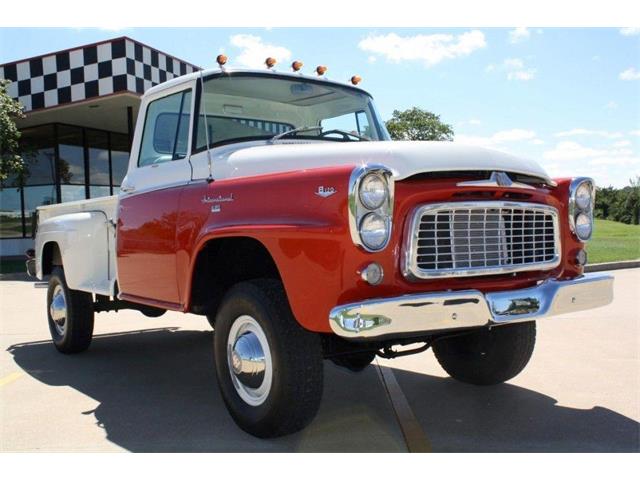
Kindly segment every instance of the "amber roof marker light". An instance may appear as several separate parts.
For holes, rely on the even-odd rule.
[[[265,64],[268,69],[271,69],[276,65],[277,61],[275,58],[271,57],[267,57],[265,60]]]
[[[362,80],[362,78],[358,75],[353,75],[350,79],[350,83],[354,85],[355,86],[359,84]]]
[[[304,65],[303,62],[297,60],[292,62],[291,67],[293,72],[299,72],[303,66]]]
[[[315,72],[316,70],[317,75],[320,76],[324,75],[328,69],[328,67],[322,65],[318,65],[320,66],[317,66]]]
[[[219,54],[216,58],[216,62],[217,62],[220,68],[220,69],[224,70],[224,66],[225,66],[228,60],[228,58],[227,56],[223,54]]]

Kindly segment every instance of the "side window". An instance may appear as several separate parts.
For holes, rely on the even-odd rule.
[[[350,113],[336,117],[325,119],[320,122],[324,132],[336,129],[354,133],[363,136],[371,138],[371,130],[367,116],[364,111],[359,111],[354,113]]]
[[[168,161],[181,159],[186,157],[188,144],[191,100],[191,89],[183,92],[176,93],[154,101],[149,104],[146,115],[138,164],[140,167],[148,165],[162,163]]]

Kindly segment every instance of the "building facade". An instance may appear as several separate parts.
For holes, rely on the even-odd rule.
[[[25,118],[18,120],[23,156],[28,168],[22,178],[13,177],[0,188],[0,256],[20,256],[33,242],[34,213],[37,206],[116,194],[127,169],[133,131],[142,94],[149,88],[170,79],[198,70],[196,66],[126,37],[121,37],[93,44],[0,65],[0,78],[11,80],[7,92],[24,106]]]

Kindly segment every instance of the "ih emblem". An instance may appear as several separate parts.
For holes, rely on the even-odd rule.
[[[316,190],[315,194],[323,198],[326,198],[338,192],[337,191],[334,187],[331,187],[319,186],[317,192]]]

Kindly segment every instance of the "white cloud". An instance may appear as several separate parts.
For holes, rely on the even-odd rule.
[[[619,78],[622,80],[640,80],[640,71],[637,71],[635,68],[631,67],[624,71],[619,74]]]
[[[640,130],[633,130],[628,133],[631,135],[636,136],[640,136]]]
[[[576,142],[570,141],[564,141],[558,143],[553,149],[543,153],[543,158],[548,160],[559,161],[583,161],[588,160],[589,165],[608,165],[613,166],[640,165],[640,159],[633,155],[633,151],[628,148],[619,148],[629,144],[614,144],[612,148],[597,149],[584,146]]]
[[[509,32],[509,39],[510,43],[518,43],[525,40],[529,39],[532,33],[525,27],[519,27]]]
[[[631,146],[631,141],[627,140],[621,140],[613,143],[613,147],[619,148]]]
[[[376,62],[377,61],[377,57],[376,57],[372,55],[368,57],[367,61],[372,64]]]
[[[498,66],[491,64],[485,67],[485,72],[491,72],[499,69],[505,72],[508,80],[528,81],[534,79],[537,70],[533,68],[527,68],[524,61],[519,58],[507,58]]]
[[[535,145],[540,145],[545,144],[545,141],[541,139],[537,138],[536,138],[532,140],[528,143]]]
[[[605,105],[605,109],[611,110],[616,109],[619,107],[618,103],[614,101],[610,101]]]
[[[525,71],[522,71],[508,72],[507,76],[508,80],[514,80],[527,81],[533,79],[535,76],[535,69],[529,69]]]
[[[485,147],[498,147],[506,143],[537,139],[534,131],[522,129],[512,129],[508,130],[499,131],[490,136],[480,136],[459,134],[454,137],[456,142],[464,144]]]
[[[602,155],[606,155],[606,150],[600,150],[586,147],[576,142],[570,141],[562,141],[557,144],[553,150],[550,150],[543,153],[543,159],[560,161],[583,159],[590,158]]]
[[[628,179],[640,173],[640,157],[623,141],[613,143],[610,147],[592,148],[573,141],[561,141],[551,149],[543,153],[541,162],[551,175],[557,177],[564,177],[582,175],[593,177],[598,185],[613,185],[619,187],[628,185]]]
[[[230,37],[230,43],[235,47],[243,49],[237,58],[238,62],[242,65],[251,68],[259,68],[264,67],[264,62],[267,57],[274,57],[279,63],[283,63],[291,58],[291,51],[284,47],[265,43],[262,41],[261,37],[247,34],[238,34]]]
[[[473,125],[480,125],[483,123],[480,120],[472,118],[473,119],[468,120],[468,124]]]
[[[627,28],[622,28],[620,29],[620,33],[624,36],[631,36],[640,35],[640,27],[625,27]]]
[[[623,134],[619,132],[610,132],[602,130],[594,130],[579,128],[574,128],[574,129],[566,131],[559,132],[553,135],[556,137],[586,136],[596,136],[610,139],[614,139],[623,137]]]
[[[589,161],[589,165],[598,166],[607,166],[622,167],[633,166],[637,167],[640,166],[640,157],[629,155],[622,155],[620,156],[604,156],[595,158]]]
[[[505,59],[503,63],[506,68],[513,69],[521,69],[524,67],[524,63],[522,59],[518,58],[507,58],[509,59]]]
[[[383,56],[389,61],[396,63],[403,61],[422,61],[428,68],[444,60],[468,55],[477,50],[486,47],[485,35],[480,30],[473,30],[456,36],[449,34],[418,35],[412,36],[400,36],[394,33],[383,35],[370,35],[359,42],[358,47],[364,51]]]

